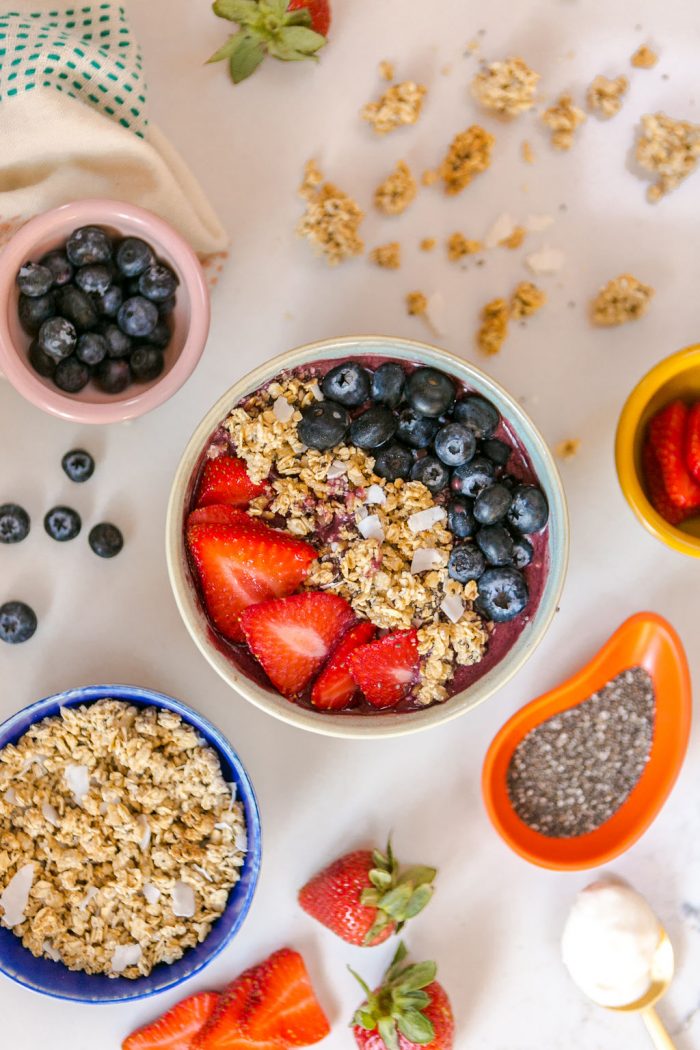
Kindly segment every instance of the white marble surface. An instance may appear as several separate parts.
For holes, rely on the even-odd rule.
[[[337,0],[333,40],[318,67],[269,65],[236,90],[222,68],[202,64],[227,31],[203,0],[131,0],[131,14],[146,53],[153,115],[189,159],[233,237],[233,254],[214,296],[211,338],[198,373],[171,402],[133,425],[84,430],[43,416],[1,383],[2,495],[27,505],[36,527],[23,547],[0,549],[1,594],[27,599],[39,613],[40,628],[32,644],[0,652],[0,715],[5,716],[34,699],[72,685],[121,679],[159,688],[195,705],[216,721],[238,747],[260,794],[265,835],[264,872],[251,914],[237,940],[187,991],[219,985],[284,942],[302,948],[334,1026],[326,1050],[351,1046],[346,1023],[359,995],[345,963],[377,979],[392,949],[352,950],[301,914],[294,891],[315,868],[346,848],[394,833],[397,851],[441,867],[436,900],[407,933],[413,954],[437,959],[457,1015],[457,1047],[490,1050],[604,1050],[646,1045],[640,1021],[599,1011],[583,1002],[559,963],[558,937],[571,898],[595,873],[561,874],[540,871],[514,856],[490,828],[478,794],[481,759],[494,732],[513,710],[576,669],[629,613],[648,607],[666,615],[681,632],[698,677],[698,565],[664,549],[638,526],[617,488],[612,459],[613,433],[621,403],[636,379],[657,359],[698,338],[696,223],[700,198],[700,173],[654,209],[644,199],[645,186],[627,167],[634,126],[642,112],[659,109],[690,120],[700,115],[697,75],[700,18],[694,0],[527,0],[491,0],[487,6],[447,0]],[[566,251],[565,270],[546,281],[551,303],[485,367],[522,400],[550,441],[581,437],[581,453],[562,467],[573,520],[571,565],[561,611],[540,648],[511,686],[462,721],[419,737],[373,744],[313,738],[265,717],[227,689],[198,654],[179,619],[167,583],[162,537],[169,480],[190,431],[215,398],[249,367],[292,345],[333,335],[380,332],[423,337],[420,321],[406,316],[402,296],[417,287],[446,297],[444,346],[472,359],[476,314],[486,299],[504,293],[524,276],[523,253],[544,240]],[[497,139],[493,168],[455,200],[426,189],[401,220],[382,219],[369,208],[372,188],[401,156],[420,171],[437,163],[452,135],[478,116],[466,87],[478,60],[463,53],[477,34],[487,58],[521,53],[542,75],[545,95],[572,88],[578,98],[595,73],[632,73],[632,89],[621,114],[607,125],[590,118],[570,155],[555,156],[530,117],[509,126],[483,119]],[[677,952],[678,977],[661,1010],[682,1050],[699,1046],[700,962],[700,748],[695,734],[679,784],[650,832],[613,867],[647,895],[668,928]],[[177,992],[132,1005],[94,1008],[49,1001],[0,980],[1,1043],[16,1050],[115,1050],[125,1033],[175,1001]],[[329,176],[367,205],[366,243],[402,240],[406,262],[398,273],[380,272],[361,259],[329,272],[292,233],[301,208],[295,192],[304,161],[313,154]],[[493,251],[482,268],[449,265],[441,249],[422,255],[416,242],[460,230],[477,238],[506,209],[517,217],[548,211],[557,222],[518,252]],[[424,117],[416,128],[379,140],[357,120],[357,109],[380,88],[375,65],[382,58],[394,59],[400,76],[421,79],[430,87]],[[658,290],[649,318],[617,331],[594,331],[586,322],[586,301],[602,281],[629,268]],[[111,564],[92,557],[82,539],[63,548],[43,535],[43,510],[60,500],[72,503],[88,521],[111,518],[125,529],[126,550]],[[60,454],[83,443],[99,458],[95,478],[79,490],[61,475]],[[628,57],[645,40],[659,46],[662,60],[654,71],[630,71]],[[527,136],[538,158],[531,168],[520,160],[519,145]]]

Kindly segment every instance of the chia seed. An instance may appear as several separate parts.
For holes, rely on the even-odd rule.
[[[655,716],[655,698],[652,678],[642,667],[633,667],[622,672],[581,703],[545,721],[527,734],[515,750],[507,772],[507,789],[515,812],[528,826],[546,836],[556,838],[571,838],[591,832],[611,818],[628,797],[642,775],[650,754]]]

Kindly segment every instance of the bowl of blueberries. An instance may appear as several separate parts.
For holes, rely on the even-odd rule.
[[[61,418],[84,423],[110,423],[137,417],[169,399],[189,377],[202,354],[209,329],[210,305],[204,274],[193,249],[167,222],[140,207],[120,201],[90,199],[68,203],[34,217],[18,230],[3,250],[0,283],[0,371],[29,402]]]

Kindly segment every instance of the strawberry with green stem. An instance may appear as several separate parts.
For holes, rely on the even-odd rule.
[[[299,61],[317,58],[317,53],[326,43],[326,36],[330,23],[330,11],[329,0],[214,0],[213,9],[217,16],[238,24],[239,28],[208,61],[213,62],[227,60],[234,83],[239,83],[251,75],[260,64],[266,54],[283,61]]]

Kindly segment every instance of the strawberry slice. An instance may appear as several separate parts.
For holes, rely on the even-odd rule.
[[[205,606],[214,624],[225,637],[233,641],[244,641],[239,619],[244,609],[267,599],[287,595],[299,587],[316,555],[315,549],[308,543],[246,516],[244,521],[234,524],[195,524],[187,529],[187,544],[202,587]]]
[[[675,526],[687,519],[689,513],[673,505],[666,492],[660,466],[653,446],[648,438],[643,447],[642,458],[643,473],[650,501],[659,514],[670,524]]]
[[[246,1037],[242,1020],[244,1009],[254,989],[254,978],[252,969],[243,973],[227,986],[206,1023],[192,1041],[192,1050],[244,1050],[247,1045],[245,1041]]]
[[[350,674],[347,665],[348,656],[360,645],[365,644],[374,638],[376,631],[374,625],[366,620],[349,629],[333,652],[329,661],[314,683],[311,694],[311,702],[315,707],[326,710],[339,710],[347,707],[358,689],[357,684]]]
[[[654,416],[649,425],[649,438],[657,459],[668,499],[676,507],[690,512],[700,507],[700,484],[687,470],[684,457],[686,430],[689,412],[687,406],[679,399],[668,405]]]
[[[264,481],[258,484],[252,482],[248,474],[244,460],[225,454],[207,461],[202,472],[197,499],[197,507],[203,507],[215,504],[227,504],[237,507],[246,508],[252,499],[265,493],[269,488],[268,482]]]
[[[696,481],[700,482],[700,400],[690,408],[686,425],[685,446],[685,460],[687,468]]]
[[[358,647],[348,656],[348,669],[369,703],[378,708],[386,708],[394,706],[405,696],[418,677],[419,661],[416,629],[395,631],[375,641]]]
[[[194,1038],[203,1028],[212,1015],[220,997],[217,993],[206,992],[193,995],[181,1001],[157,1020],[136,1030],[123,1041],[121,1050],[190,1050]]]
[[[297,951],[283,947],[253,970],[255,977],[255,990],[243,1010],[243,1023],[251,1037],[262,1040],[276,1039],[289,1048],[311,1045],[326,1037],[330,1031],[329,1023],[315,995],[303,958]]]
[[[189,515],[187,521],[188,526],[199,524],[241,524],[258,521],[260,519],[252,518],[243,510],[227,504],[212,504],[193,510]]]
[[[354,619],[354,614],[348,603],[341,597],[325,592],[310,591],[277,600],[266,601],[246,609],[241,616],[241,625],[248,645],[263,667],[272,683],[283,696],[293,697],[303,689],[323,664],[332,648]]]

